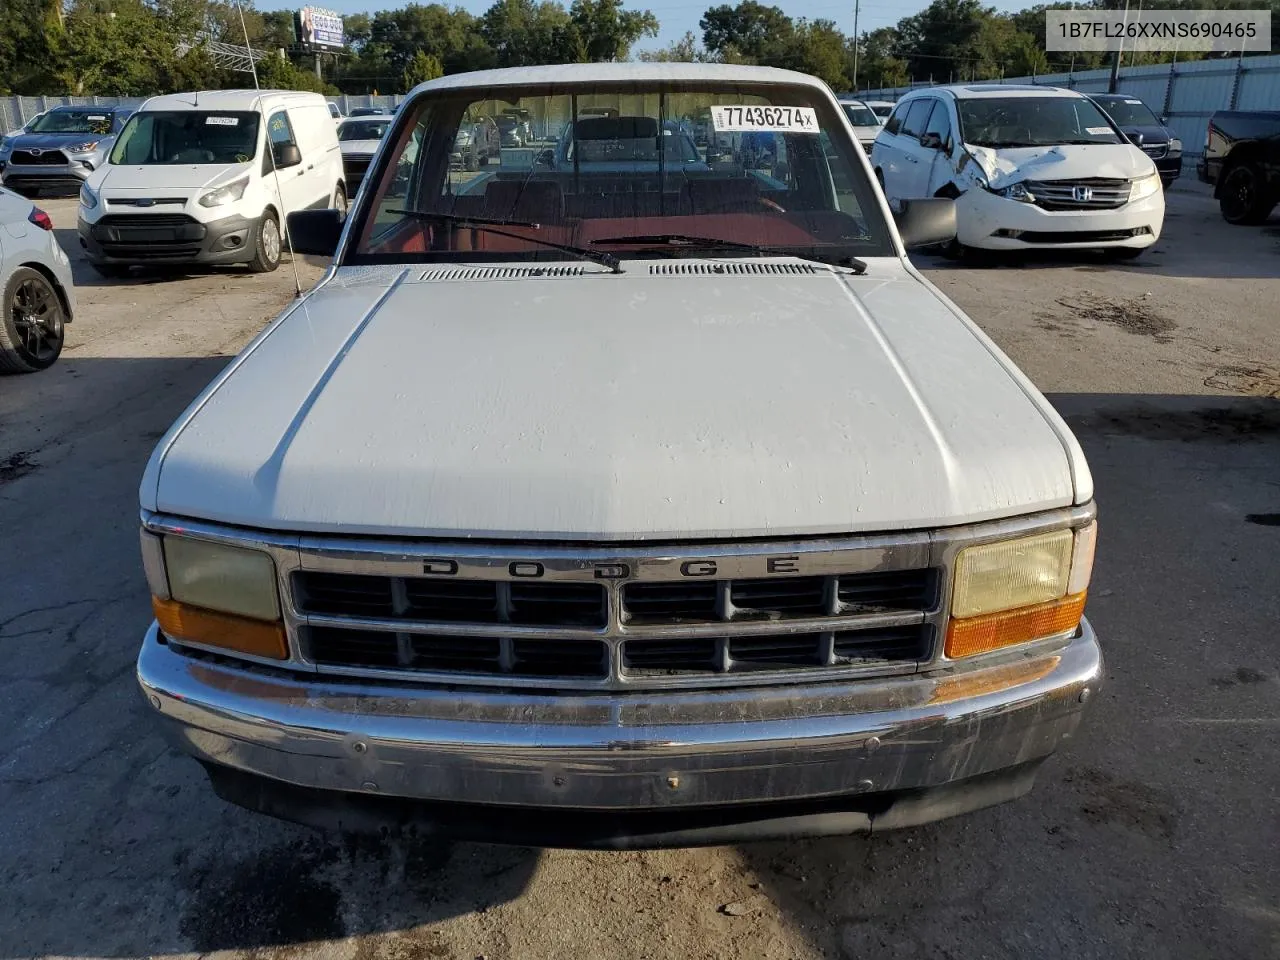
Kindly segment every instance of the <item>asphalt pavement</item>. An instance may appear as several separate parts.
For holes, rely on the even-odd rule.
[[[137,549],[137,479],[155,441],[208,380],[294,295],[290,267],[266,276],[220,272],[101,281],[77,261],[81,308],[62,358],[50,371],[0,382],[0,731],[0,957],[219,956],[367,960],[641,957],[1280,958],[1280,307],[1280,217],[1261,227],[1229,228],[1198,184],[1176,185],[1164,236],[1146,257],[1121,267],[1098,258],[1044,257],[998,264],[919,258],[929,277],[976,318],[1054,401],[1082,440],[1096,480],[1101,534],[1088,611],[1107,653],[1107,681],[1077,737],[1044,767],[1034,792],[1017,802],[920,829],[871,837],[635,853],[544,851],[439,841],[358,841],[314,833],[235,809],[213,797],[198,766],[164,746],[132,679],[133,660],[150,615]],[[74,201],[48,201],[62,242],[75,259]],[[299,264],[304,286],[320,275],[319,261]]]

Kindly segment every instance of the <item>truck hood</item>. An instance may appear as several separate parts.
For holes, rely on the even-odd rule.
[[[251,169],[250,164],[180,164],[122,165],[109,164],[102,169],[102,179],[96,183],[96,189],[109,189],[112,193],[127,194],[133,192],[152,194],[159,190],[200,190],[234,180]]]
[[[991,187],[998,188],[1025,180],[1061,180],[1091,178],[1120,179],[1136,179],[1155,172],[1154,163],[1136,146],[1125,144],[1064,145],[1022,148],[992,148],[966,144],[965,148],[981,168]]]
[[[876,259],[862,278],[817,268],[810,275],[712,273],[724,263],[683,262],[707,275],[661,275],[672,263],[628,261],[623,276],[576,264],[559,269],[574,275],[489,279],[485,267],[346,268],[267,329],[194,404],[157,447],[142,482],[143,509],[258,528],[415,536],[625,540],[830,534],[952,525],[1064,506],[1075,502],[1072,476],[1088,478],[1073,439],[1047,404],[993,347],[895,259]]]

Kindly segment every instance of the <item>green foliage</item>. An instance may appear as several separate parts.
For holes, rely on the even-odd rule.
[[[659,21],[650,11],[622,10],[622,0],[574,0],[570,13],[571,21],[580,38],[585,60],[593,62],[619,61],[627,59],[631,47],[642,37],[658,35]]]
[[[420,84],[444,75],[443,66],[438,58],[418,50],[403,71],[403,86],[406,91]]]

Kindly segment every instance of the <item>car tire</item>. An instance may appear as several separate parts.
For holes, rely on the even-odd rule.
[[[1266,196],[1265,180],[1261,170],[1255,163],[1242,162],[1230,166],[1223,178],[1219,194],[1220,210],[1224,220],[1233,225],[1256,225],[1266,220],[1275,203]]]
[[[0,298],[0,373],[28,373],[48,368],[56,361],[63,348],[66,317],[64,305],[52,280],[36,270],[22,266],[13,272]]]
[[[248,264],[251,272],[258,273],[272,272],[279,266],[281,259],[282,241],[278,219],[273,212],[267,211],[262,217],[253,233],[254,257]]]
[[[119,279],[127,276],[129,272],[129,266],[118,264],[102,264],[90,262],[90,267],[100,277],[104,279]]]
[[[345,220],[349,206],[345,188],[342,184],[338,184],[335,189],[333,200],[333,208],[339,211],[341,219]]]

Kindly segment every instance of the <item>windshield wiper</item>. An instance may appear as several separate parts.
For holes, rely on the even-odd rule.
[[[475,217],[439,212],[393,209],[386,212],[412,218],[467,227],[514,239],[524,240],[608,267],[614,273],[623,273],[618,256],[609,253],[557,242],[535,236],[529,236],[501,229],[505,226],[541,229],[542,224],[534,222],[506,219]]]
[[[651,235],[637,235],[602,238],[590,241],[595,244],[636,245],[660,245],[700,249],[721,249],[751,251],[768,256],[795,257],[799,259],[847,267],[857,274],[866,272],[867,263],[850,255],[825,254],[820,252],[797,253],[794,249],[761,245],[744,242],[679,234],[656,234]]]

